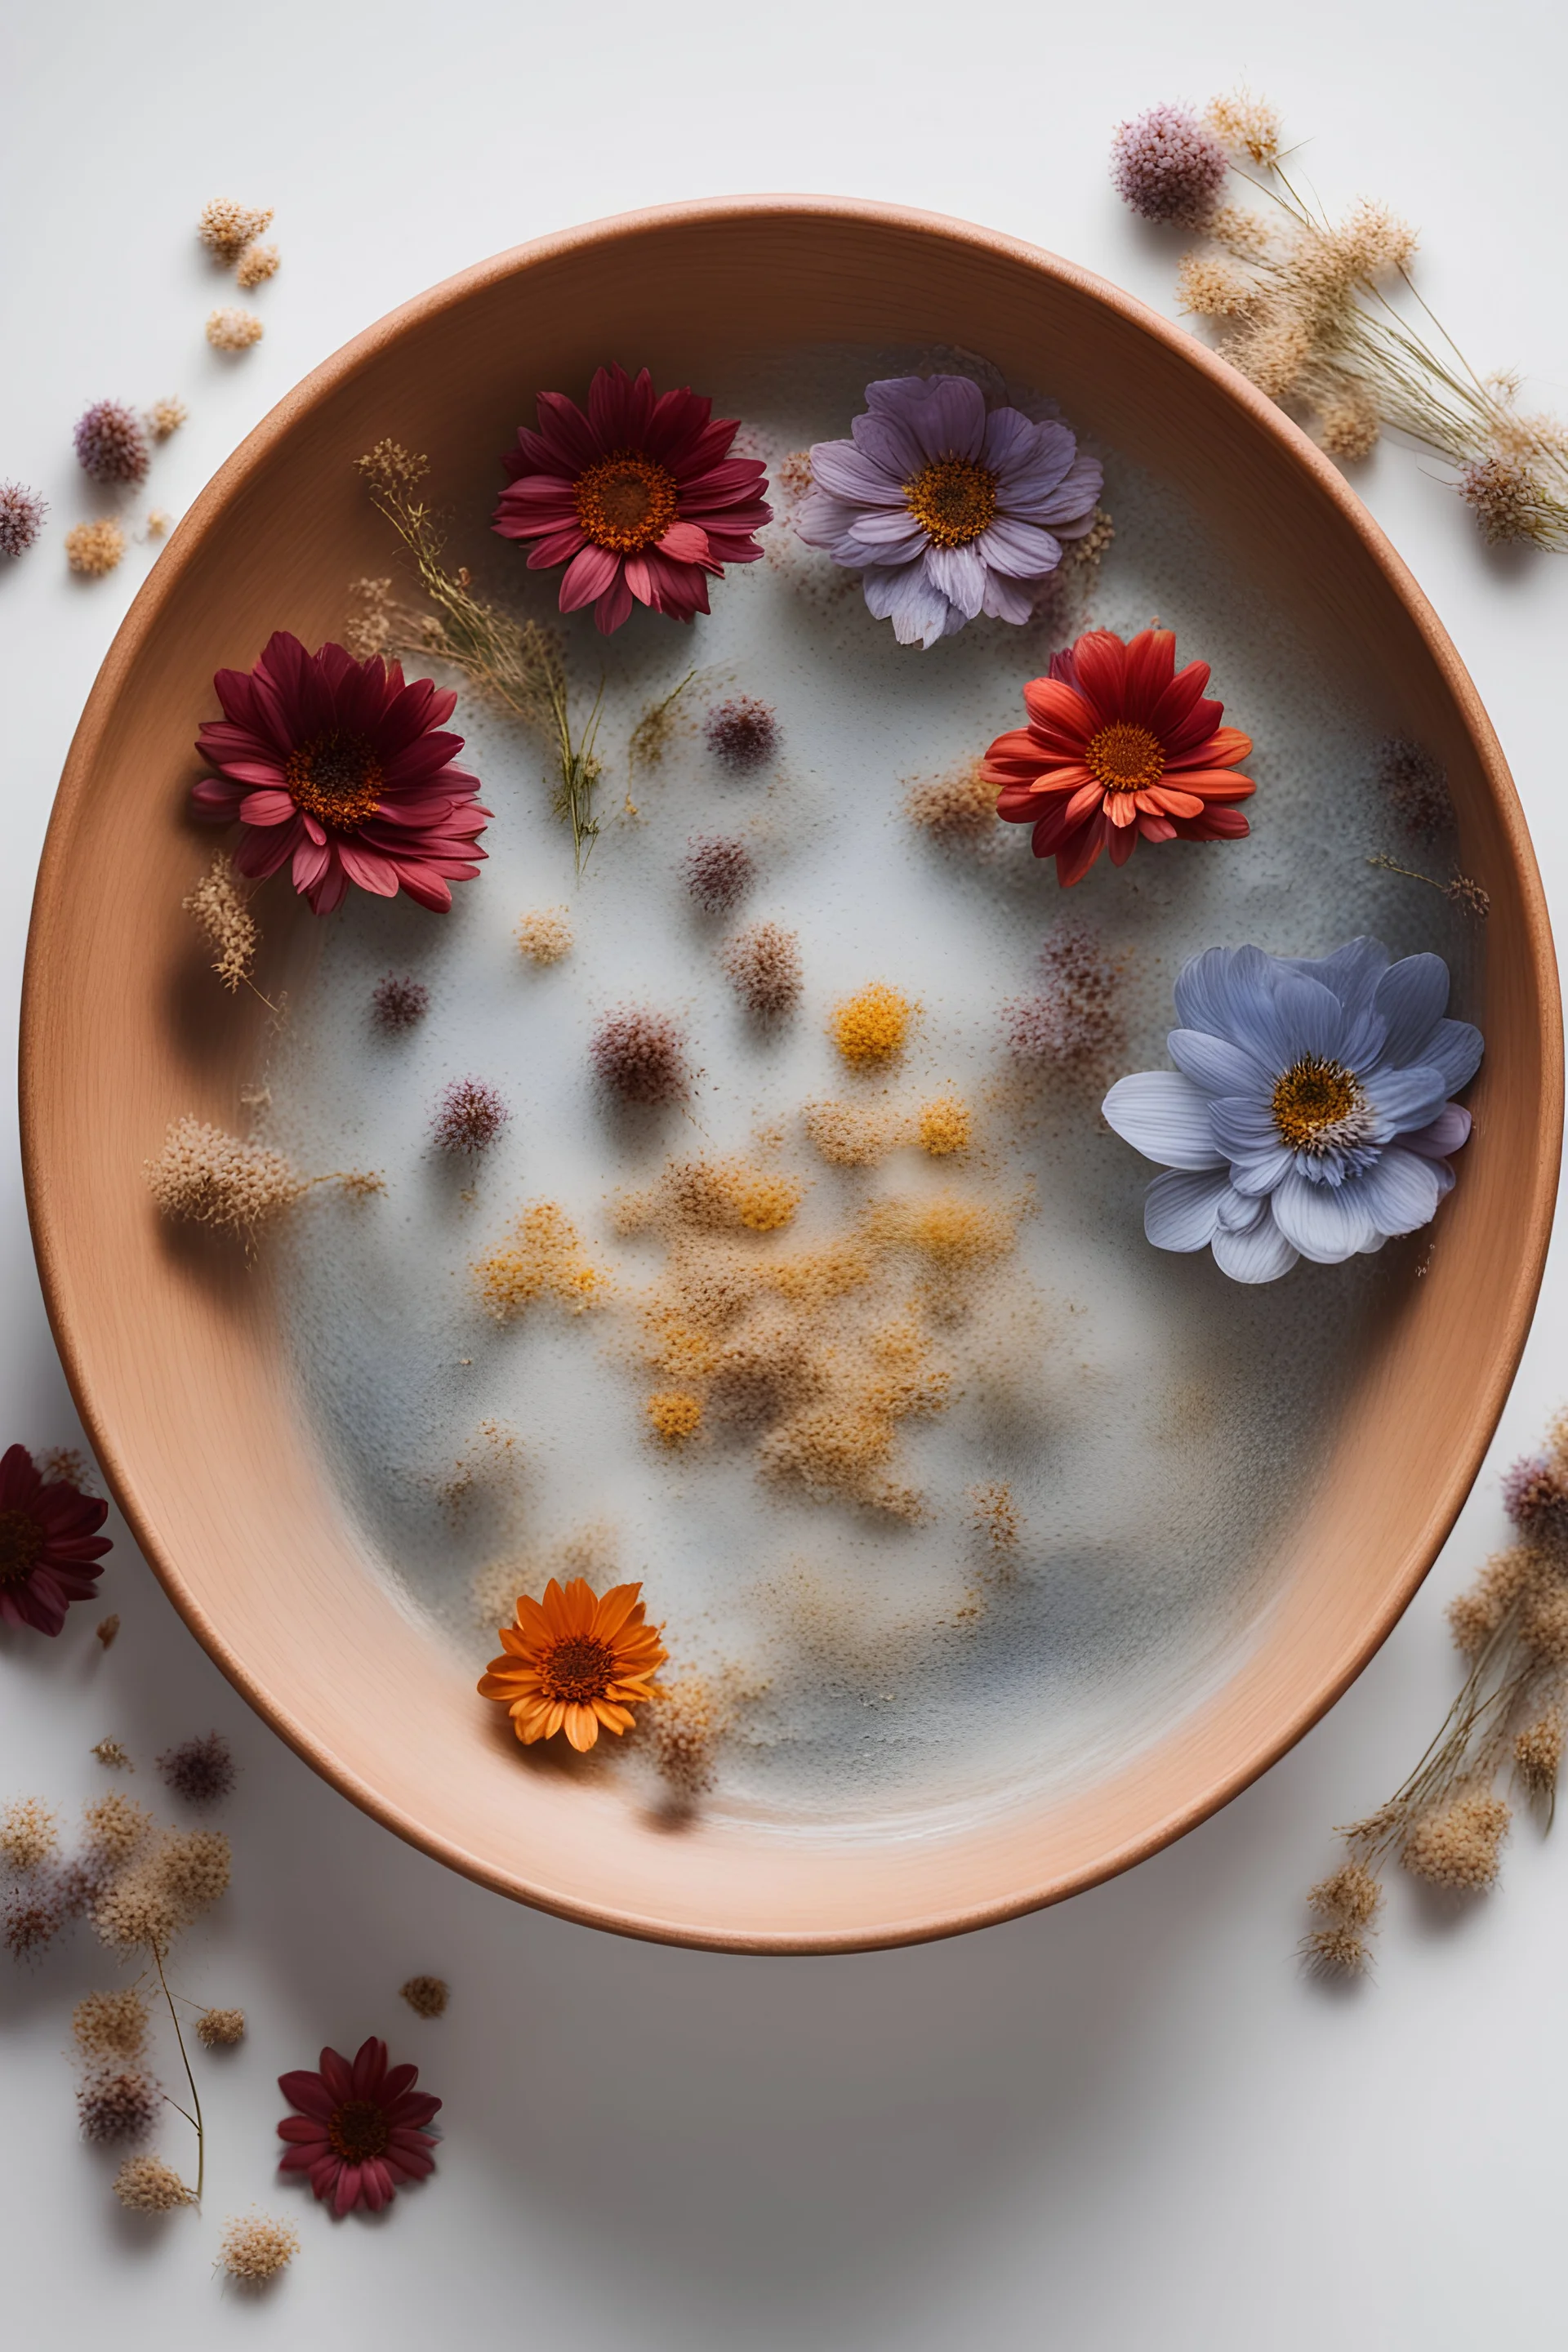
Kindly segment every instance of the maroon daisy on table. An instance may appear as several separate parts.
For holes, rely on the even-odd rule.
[[[437,2097],[413,2090],[418,2069],[410,2063],[388,2068],[386,2042],[372,2036],[362,2044],[352,2063],[330,2047],[321,2049],[319,2072],[298,2070],[280,2075],[278,2085],[296,2111],[279,2123],[279,2136],[290,2144],[280,2160],[281,2169],[306,2171],[318,2200],[330,2200],[340,2217],[362,2202],[376,2212],[391,2200],[397,2186],[432,2171],[434,2136],[423,2129],[443,2104]]]
[[[628,619],[634,600],[683,622],[709,610],[707,576],[721,576],[725,564],[756,562],[763,552],[753,534],[771,520],[761,461],[730,456],[739,421],[711,418],[711,401],[684,388],[656,395],[646,368],[634,380],[618,365],[595,372],[585,413],[563,394],[543,393],[538,396],[538,430],[519,427],[517,449],[502,458],[511,480],[492,518],[499,536],[534,542],[529,568],[565,567],[558,600],[563,613],[594,604],[598,629],[607,635]]]
[[[0,1455],[0,1622],[30,1627],[51,1636],[59,1634],[70,1602],[95,1597],[100,1561],[112,1545],[98,1533],[107,1516],[107,1503],[87,1495],[67,1478],[43,1478],[24,1445],[16,1443]]]
[[[478,803],[479,778],[455,763],[464,739],[444,730],[458,698],[427,680],[406,682],[398,661],[359,660],[331,642],[311,655],[291,633],[277,632],[251,671],[218,671],[213,684],[225,716],[200,728],[197,749],[217,772],[196,783],[191,796],[196,815],[216,824],[237,820],[243,829],[233,862],[243,875],[260,880],[290,862],[293,885],[319,915],[335,910],[352,885],[390,898],[401,889],[433,911],[449,908],[451,880],[473,878],[486,853],[476,845],[490,813]]]

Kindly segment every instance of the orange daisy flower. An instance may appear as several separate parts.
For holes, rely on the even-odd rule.
[[[649,1680],[668,1655],[658,1641],[659,1628],[645,1625],[640,1583],[621,1584],[598,1598],[584,1579],[574,1580],[563,1589],[552,1578],[542,1602],[522,1595],[516,1603],[516,1624],[499,1630],[505,1654],[494,1660],[477,1685],[480,1695],[507,1706],[519,1739],[529,1745],[563,1730],[572,1747],[584,1753],[595,1744],[601,1725],[620,1736],[634,1726],[629,1706],[650,1697]]]
[[[1175,671],[1173,634],[1152,628],[1125,642],[1109,630],[1093,630],[1051,657],[1049,673],[1023,688],[1029,724],[996,738],[984,756],[983,773],[1000,788],[995,810],[1004,821],[1032,824],[1035,854],[1057,859],[1058,882],[1070,887],[1107,848],[1114,865],[1125,864],[1141,838],[1152,844],[1176,838],[1213,841],[1246,836],[1248,821],[1234,804],[1252,795],[1254,783],[1236,771],[1254,748],[1246,733],[1220,724],[1224,705],[1205,696],[1210,667],[1196,660]]]

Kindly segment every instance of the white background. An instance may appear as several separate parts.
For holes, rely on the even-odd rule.
[[[1457,1919],[1395,1888],[1375,1982],[1336,1993],[1297,1973],[1301,1889],[1332,1860],[1330,1828],[1386,1793],[1435,1729],[1457,1680],[1441,1609],[1503,1533],[1495,1475],[1568,1393],[1561,1250],[1493,1455],[1445,1556],[1385,1651],[1327,1721],[1249,1795],[1139,1872],[1056,1911],[946,1946],[834,1960],[731,1959],[620,1942],[510,1907],[410,1852],[311,1777],[231,1695],[121,1535],[102,1588],[125,1629],[103,1658],[82,1608],[58,1643],[0,1642],[0,1792],[76,1800],[107,1784],[87,1747],[112,1732],[140,1757],[218,1724],[242,1756],[234,1892],[181,1956],[186,1991],[249,2011],[247,2043],[205,2068],[212,2141],[206,2212],[151,2223],[118,2211],[105,2159],[77,2141],[68,2056],[69,2002],[111,1973],[83,1934],[38,1970],[1,1977],[4,2296],[16,2345],[405,2347],[439,2342],[879,2351],[998,2340],[1093,2352],[1271,2352],[1559,2340],[1567,1853],[1522,1826],[1497,1895]],[[1568,316],[1561,300],[1561,121],[1568,20],[1541,1],[1324,0],[1291,15],[1216,0],[1077,8],[794,0],[781,8],[392,0],[279,0],[265,10],[81,0],[10,15],[0,165],[0,464],[54,499],[48,537],[0,577],[0,1031],[12,1035],[32,877],[57,776],[90,679],[154,551],[98,584],[67,578],[62,530],[99,507],[69,456],[70,424],[91,398],[185,396],[192,423],[157,458],[151,497],[177,513],[251,425],[308,369],[391,306],[466,263],[538,233],[650,201],[759,189],[864,194],[963,215],[1054,247],[1170,309],[1175,247],[1122,214],[1105,176],[1111,123],[1165,95],[1202,100],[1244,75],[1283,104],[1322,195],[1384,194],[1424,229],[1423,288],[1479,365],[1524,364],[1542,398],[1568,403]],[[1456,635],[1510,755],[1560,920],[1568,893],[1562,659],[1568,562],[1489,558],[1423,460],[1384,450],[1359,485]],[[380,2217],[339,2224],[272,2174],[279,2070],[382,2032],[446,2101],[437,2174]],[[72,1443],[78,1434],[38,1297],[8,1112],[0,1161],[0,1442]],[[216,193],[274,204],[284,271],[257,297],[267,341],[235,362],[205,347],[205,312],[235,293],[195,253],[194,218]],[[222,2290],[210,2267],[221,2221],[257,2203],[296,2219],[305,2245],[290,2273],[258,2302]],[[395,1990],[415,1968],[452,1980],[448,2018],[417,2022]]]

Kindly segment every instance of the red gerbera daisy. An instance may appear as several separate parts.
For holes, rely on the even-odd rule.
[[[563,613],[594,604],[599,631],[608,635],[628,618],[634,600],[685,622],[709,610],[706,574],[721,575],[724,564],[757,562],[763,553],[752,534],[772,520],[760,461],[729,457],[739,420],[711,419],[711,401],[685,388],[656,396],[646,368],[634,380],[618,365],[595,372],[585,414],[566,395],[546,392],[538,396],[538,431],[519,427],[517,450],[502,458],[512,481],[497,508],[492,527],[503,538],[538,541],[529,557],[530,569],[566,564],[558,599]]]
[[[1000,787],[996,814],[1007,822],[1033,824],[1035,855],[1056,857],[1060,885],[1076,884],[1106,847],[1118,866],[1129,859],[1138,841],[1230,839],[1247,835],[1249,824],[1233,803],[1251,795],[1256,786],[1234,770],[1254,747],[1247,734],[1220,725],[1224,705],[1204,698],[1210,666],[1195,660],[1175,673],[1173,634],[1152,628],[1125,642],[1110,631],[1093,630],[1051,657],[1049,673],[1023,689],[1030,724],[996,738],[984,758],[983,773]]]
[[[330,2197],[339,2217],[362,2202],[376,2212],[391,2200],[398,2185],[433,2170],[434,2137],[423,2129],[443,2104],[438,2098],[413,2091],[418,2069],[410,2063],[388,2069],[386,2043],[374,2036],[363,2042],[352,2063],[330,2047],[321,2049],[319,2072],[297,2070],[279,2077],[279,2087],[296,2110],[279,2124],[279,2136],[290,2144],[279,2168],[307,2171],[318,2200]]]
[[[248,877],[264,878],[292,859],[292,882],[319,915],[334,910],[353,883],[381,897],[404,891],[436,912],[450,908],[449,879],[473,877],[486,854],[476,845],[490,812],[478,804],[479,778],[453,763],[464,739],[441,731],[458,698],[427,680],[406,683],[398,661],[359,660],[331,642],[312,656],[291,633],[275,633],[251,672],[218,671],[213,682],[225,719],[201,727],[197,749],[219,771],[193,787],[195,813],[212,823],[238,819],[243,828],[234,864]]]
[[[112,1546],[97,1533],[107,1517],[107,1503],[82,1493],[69,1479],[43,1479],[24,1446],[16,1443],[0,1455],[0,1622],[29,1626],[50,1636],[58,1635],[71,1601],[96,1597],[97,1565]]]

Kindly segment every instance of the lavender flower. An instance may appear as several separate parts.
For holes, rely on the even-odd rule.
[[[852,423],[852,439],[816,444],[810,451],[814,487],[799,506],[795,526],[805,543],[825,549],[839,565],[862,571],[866,604],[877,618],[891,618],[899,643],[930,646],[983,613],[1020,625],[1028,620],[1037,590],[1062,559],[1062,542],[1089,533],[1103,478],[1099,461],[1079,455],[1075,435],[1059,421],[1035,423],[1011,407],[986,411],[984,394],[966,376],[880,380],[867,386],[868,409]]]
[[[1393,962],[1382,942],[1361,937],[1322,960],[1272,958],[1255,947],[1211,949],[1187,964],[1174,984],[1178,1026],[1166,1039],[1176,1069],[1124,1076],[1104,1099],[1104,1116],[1124,1139],[1165,1168],[1146,1193],[1145,1234],[1156,1247],[1190,1253],[1211,1245],[1219,1268],[1237,1281],[1268,1282],[1289,1271],[1299,1256],[1336,1265],[1426,1224],[1456,1180],[1446,1156],[1468,1139],[1470,1114],[1447,1097],[1473,1076],[1484,1051],[1479,1031],[1444,1017],[1450,979],[1443,959],[1428,952]]]

